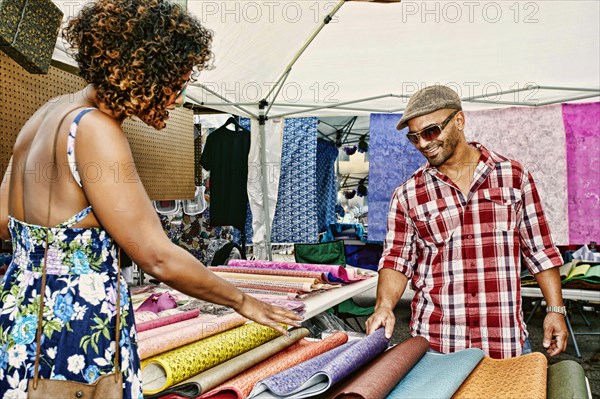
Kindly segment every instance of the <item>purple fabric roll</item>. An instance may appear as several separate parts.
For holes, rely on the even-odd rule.
[[[310,264],[287,262],[281,262],[258,260],[251,260],[233,259],[228,262],[228,266],[233,266],[276,269],[300,270],[317,271],[329,274],[338,281],[341,281],[346,283],[353,282],[369,278],[371,276],[358,274],[355,269],[347,269],[338,265],[330,265]],[[328,281],[332,281],[329,277]]]
[[[575,104],[563,104],[562,109],[566,137],[567,155],[568,199],[569,243],[574,244],[581,244],[600,239],[600,225],[597,220],[600,213],[600,155],[599,151],[600,145],[600,102],[595,103]]]
[[[187,320],[197,317],[200,313],[200,309],[196,309],[176,314],[166,316],[153,320],[151,320],[137,324],[136,329],[138,333],[144,331]]]
[[[385,350],[389,344],[389,340],[385,338],[384,329],[380,329],[372,334],[360,340],[350,342],[323,354],[261,381],[257,384],[251,393],[249,398],[259,395],[269,397],[303,398],[316,395],[324,392],[332,385],[342,380]]]

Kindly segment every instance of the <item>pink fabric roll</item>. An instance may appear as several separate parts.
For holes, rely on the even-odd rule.
[[[317,271],[324,273],[328,273],[336,279],[347,283],[366,279],[371,276],[366,275],[359,275],[355,269],[349,269],[336,265],[330,265],[310,264],[286,262],[281,262],[258,260],[251,260],[233,259],[228,262],[228,266],[233,266],[276,269],[300,270]]]
[[[232,313],[221,317],[203,318],[202,316],[182,322],[146,331],[140,334],[140,338],[138,344],[139,355],[142,360],[150,357],[208,337],[216,334],[242,325],[246,323],[247,319],[236,313]],[[185,323],[184,327],[181,326]]]
[[[164,326],[177,323],[197,317],[200,313],[199,309],[184,312],[163,317],[159,317],[158,319],[151,320],[137,324],[136,329],[138,333],[148,330],[153,329]]]
[[[297,277],[307,277],[317,279],[323,282],[328,282],[325,273],[318,271],[298,270],[267,268],[239,267],[229,266],[212,266],[208,268],[215,272],[226,272],[250,274],[271,275]]]

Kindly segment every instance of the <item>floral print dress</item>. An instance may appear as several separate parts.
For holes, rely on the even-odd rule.
[[[117,247],[105,231],[99,228],[71,228],[91,211],[89,207],[54,229],[33,225],[10,218],[9,223],[14,253],[0,291],[0,394],[5,398],[26,398],[27,380],[33,377],[40,291],[46,234],[49,234],[49,243],[40,362],[40,376],[44,378],[72,380],[92,384],[99,376],[113,372],[115,347],[116,295],[118,270]],[[124,383],[124,398],[142,398],[140,363],[137,349],[133,310],[126,282],[122,278],[118,285],[121,292],[121,333],[120,337],[121,361]]]
[[[49,243],[46,272],[39,373],[41,378],[94,383],[100,376],[114,372],[115,349],[116,303],[117,286],[120,291],[120,369],[123,374],[123,398],[143,398],[139,357],[137,347],[133,310],[127,285],[123,278],[118,282],[118,247],[102,228],[72,228],[91,212],[90,206],[60,225],[50,228],[29,224],[9,216],[9,228],[12,240],[13,258],[0,287],[0,398],[26,398],[28,379],[33,378],[36,353],[36,336],[38,321],[42,272],[47,234]],[[67,142],[67,154],[72,173],[77,183],[82,186],[76,167],[74,146],[79,120],[94,108],[86,108],[77,115],[71,126]]]

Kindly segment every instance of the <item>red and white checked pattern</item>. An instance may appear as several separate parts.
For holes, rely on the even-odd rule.
[[[408,277],[416,293],[411,305],[412,310],[411,333],[429,339],[431,348],[446,353],[471,347],[482,348],[488,356],[495,358],[520,356],[527,333],[521,308],[520,282],[521,254],[528,269],[534,274],[562,264],[560,254],[553,242],[531,174],[519,163],[489,151],[478,143],[470,143],[481,150],[480,160],[476,168],[470,191],[467,198],[450,179],[428,164],[421,168],[394,192],[391,201],[384,251],[378,268],[393,268]]]

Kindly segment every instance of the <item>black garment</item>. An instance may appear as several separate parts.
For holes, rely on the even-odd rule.
[[[224,125],[208,135],[202,155],[201,162],[204,169],[210,171],[210,226],[233,226],[241,230],[244,229],[246,217],[246,208],[248,200],[247,193],[248,159],[251,138],[250,132],[237,126],[235,131],[227,129]]]

